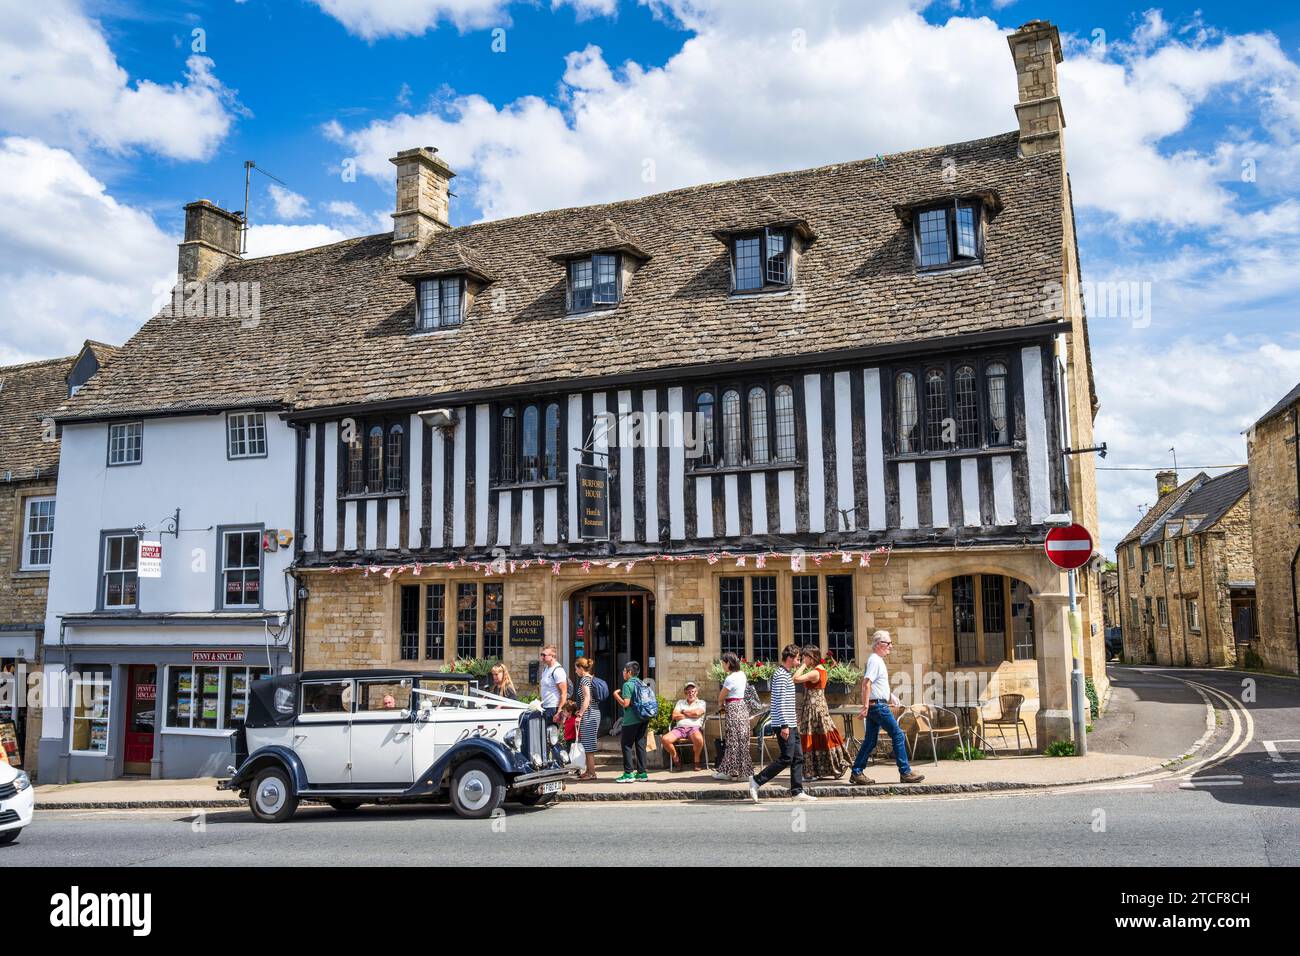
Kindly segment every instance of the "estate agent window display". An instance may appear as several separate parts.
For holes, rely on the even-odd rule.
[[[166,668],[164,730],[168,732],[198,733],[222,733],[236,728],[246,718],[249,689],[252,681],[271,674],[270,668],[239,665],[171,665]]]

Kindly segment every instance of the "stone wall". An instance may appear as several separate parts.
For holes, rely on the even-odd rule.
[[[418,660],[402,660],[400,638],[400,587],[411,584],[444,583],[450,596],[458,582],[504,582],[504,618],[507,631],[504,658],[520,693],[535,693],[537,688],[527,682],[529,663],[537,659],[538,647],[509,645],[509,618],[513,615],[542,615],[547,641],[558,644],[562,661],[569,667],[573,658],[566,606],[575,594],[596,584],[611,582],[642,588],[654,595],[656,680],[661,694],[675,699],[686,681],[695,680],[710,703],[717,699],[718,685],[707,676],[710,665],[720,656],[719,577],[742,575],[769,575],[777,577],[778,645],[791,641],[793,625],[789,560],[773,558],[761,570],[750,555],[742,569],[729,557],[711,565],[704,560],[637,562],[631,571],[594,566],[589,573],[568,564],[557,574],[545,563],[502,576],[485,576],[466,569],[424,568],[419,576],[408,570],[391,575],[313,570],[299,572],[311,594],[306,607],[303,669],[386,667],[442,669],[455,657],[454,636],[449,633],[442,660],[426,660],[422,643]],[[1036,548],[895,553],[877,557],[868,568],[831,558],[818,567],[810,559],[799,574],[848,575],[853,577],[855,660],[866,662],[873,632],[881,627],[893,635],[896,647],[889,661],[892,675],[907,675],[912,699],[929,672],[982,672],[986,700],[1006,691],[1025,694],[1027,715],[1033,713],[1039,697],[1042,666],[1038,661],[1016,661],[988,667],[957,667],[952,630],[951,577],[960,574],[989,573],[1021,578],[1035,593],[1035,615],[1038,643],[1060,672],[1051,674],[1050,685],[1060,711],[1060,690],[1068,676],[1068,642],[1053,611],[1063,600],[1063,578]],[[663,639],[664,620],[667,613],[703,615],[705,643],[701,647],[668,646]]]
[[[1253,556],[1259,633],[1258,652],[1266,667],[1292,673],[1298,670],[1292,585],[1291,559],[1300,545],[1300,516],[1297,511],[1297,485],[1295,449],[1286,442],[1294,435],[1292,415],[1300,413],[1300,403],[1289,411],[1274,417],[1248,432],[1251,520],[1255,546]]]
[[[31,625],[39,630],[43,627],[49,576],[48,571],[21,571],[22,528],[24,503],[29,497],[52,496],[57,492],[55,480],[39,482],[17,482],[0,484],[0,571],[3,575],[3,585],[0,589],[0,624]]]

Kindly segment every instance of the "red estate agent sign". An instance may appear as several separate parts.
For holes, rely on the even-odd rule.
[[[1093,543],[1090,533],[1079,524],[1072,524],[1066,527],[1053,528],[1048,532],[1045,542],[1045,550],[1048,558],[1057,567],[1068,570],[1078,569],[1087,564],[1092,555]]]

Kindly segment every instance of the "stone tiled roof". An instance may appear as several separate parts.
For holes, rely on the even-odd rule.
[[[289,254],[229,263],[216,278],[224,282],[256,282],[260,291],[260,320],[154,318],[127,344],[121,357],[71,401],[64,417],[96,417],[274,400],[305,409],[523,386],[542,388],[584,378],[644,374],[711,364],[810,356],[836,350],[881,346],[1051,322],[1043,288],[1062,277],[1062,179],[1059,153],[1019,158],[1015,133],[966,143],[745,180],[694,187],[622,202],[546,212],[452,229],[436,235],[411,260],[391,261],[387,233]],[[937,199],[995,188],[1003,208],[988,225],[984,265],[940,274],[916,273],[911,233],[893,207],[927,195]],[[795,290],[776,294],[730,296],[728,254],[713,232],[776,208],[807,222],[817,237],[801,254]],[[551,258],[612,228],[652,256],[632,276],[619,307],[573,316],[565,314],[564,267]],[[457,329],[414,335],[414,289],[402,276],[435,270],[464,254],[494,280]],[[959,175],[945,183],[943,160],[951,158]]]
[[[1189,518],[1196,517],[1196,524],[1192,530],[1197,532],[1209,529],[1234,505],[1249,492],[1248,468],[1243,466],[1204,481],[1173,510],[1170,517]]]
[[[1134,540],[1142,537],[1174,506],[1198,486],[1198,484],[1206,479],[1206,475],[1202,472],[1161,496],[1157,502],[1145,512],[1135,525],[1116,545],[1117,550]]]
[[[1300,400],[1300,382],[1286,395],[1255,422],[1255,427],[1278,415]]]

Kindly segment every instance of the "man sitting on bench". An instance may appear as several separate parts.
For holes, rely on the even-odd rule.
[[[694,753],[694,769],[698,771],[702,770],[701,761],[705,742],[702,728],[707,706],[698,696],[698,688],[695,682],[687,682],[684,689],[685,698],[677,701],[672,714],[675,727],[662,738],[663,745],[670,758],[672,770],[680,770],[680,762],[675,745],[685,740],[691,743]]]

